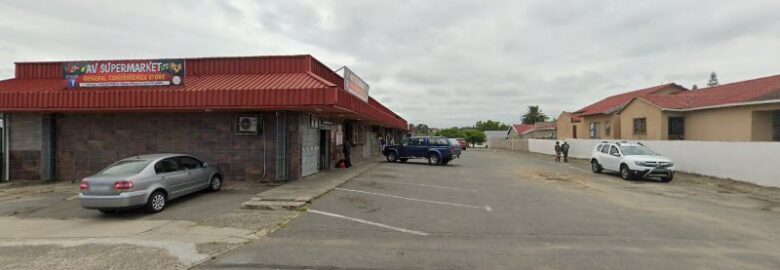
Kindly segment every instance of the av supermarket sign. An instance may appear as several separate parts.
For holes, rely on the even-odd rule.
[[[175,86],[184,85],[185,71],[185,61],[182,59],[168,59],[164,60],[131,60],[109,61],[69,62],[63,64],[63,76],[68,82],[69,88],[86,87],[111,87],[134,86]]]
[[[350,93],[356,96],[366,102],[368,102],[369,96],[369,85],[354,73],[348,68],[344,66],[345,73],[344,78],[344,82],[345,90]]]

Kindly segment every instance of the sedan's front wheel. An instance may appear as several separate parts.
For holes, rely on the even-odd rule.
[[[209,191],[214,192],[220,190],[222,186],[222,180],[220,176],[215,176],[211,179],[209,187]]]
[[[145,208],[146,212],[151,213],[156,213],[162,211],[165,207],[167,203],[167,197],[165,193],[161,191],[156,191],[151,194],[151,195],[148,200]]]

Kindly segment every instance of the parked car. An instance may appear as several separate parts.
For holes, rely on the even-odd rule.
[[[433,137],[420,136],[418,137],[411,137],[404,139],[400,145],[388,145],[383,152],[386,157],[388,162],[396,162],[398,161],[405,162],[409,159],[427,159],[430,165],[446,165],[455,157],[453,154],[454,148],[446,138],[442,137]]]
[[[449,138],[451,139],[447,139],[449,142],[452,147],[453,145],[453,155],[458,158],[460,158],[462,151],[462,147],[460,143],[457,139]]]
[[[94,175],[84,178],[80,185],[80,192],[78,196],[82,207],[89,209],[96,209],[102,212],[107,213],[122,209],[144,207],[147,212],[154,213],[162,211],[167,205],[169,200],[202,190],[217,191],[223,186],[223,173],[219,167],[205,163],[191,156],[180,154],[152,154],[131,157],[116,162]]]
[[[592,153],[591,165],[593,173],[599,173],[605,170],[619,172],[623,179],[628,180],[636,178],[653,177],[659,177],[664,182],[671,182],[674,176],[674,164],[671,160],[656,153],[649,148],[640,143],[617,142],[613,143],[606,142],[602,142],[595,147]]]
[[[468,145],[468,144],[465,139],[461,138],[456,138],[456,139],[460,144],[462,149],[465,150],[466,150],[466,149]]]

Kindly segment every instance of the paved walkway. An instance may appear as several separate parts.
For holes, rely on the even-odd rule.
[[[269,210],[297,208],[325,194],[353,178],[381,164],[382,156],[374,157],[353,166],[352,168],[344,169],[337,168],[306,177],[257,194],[254,198],[244,204],[245,208]]]

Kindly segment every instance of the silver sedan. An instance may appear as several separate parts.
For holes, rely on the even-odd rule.
[[[144,207],[147,212],[154,213],[162,211],[169,200],[206,189],[213,191],[219,190],[223,183],[223,173],[219,167],[205,163],[191,156],[180,154],[154,154],[130,157],[119,161],[111,165],[94,175],[85,178],[81,181],[79,198],[82,207],[89,209],[96,209],[106,213],[129,208]]]

